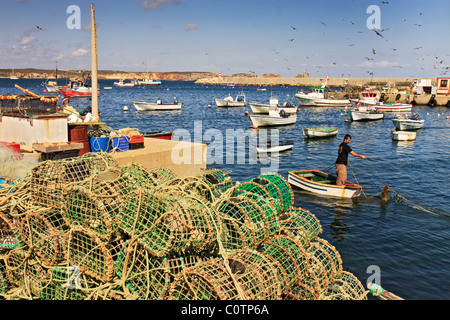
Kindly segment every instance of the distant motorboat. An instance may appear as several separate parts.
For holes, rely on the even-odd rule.
[[[157,111],[172,110],[179,110],[183,107],[182,103],[179,103],[175,97],[173,103],[165,103],[160,99],[158,99],[156,103],[142,100],[136,100],[132,101],[132,103],[138,112],[139,111],[154,111],[159,110]]]
[[[126,82],[123,80],[119,80],[118,82],[114,82],[114,86],[123,87],[134,87],[135,85],[135,83],[133,82]]]
[[[68,85],[64,86],[59,86],[58,89],[63,96],[71,98],[82,97],[92,97],[92,86],[85,81],[81,80],[69,80]],[[98,90],[98,95],[100,95],[100,90]]]
[[[214,98],[217,107],[245,107],[246,105],[246,97],[244,93],[241,93],[237,95],[235,99],[230,95],[227,97],[223,99]]]
[[[263,126],[275,126],[292,124],[297,121],[297,114],[288,114],[282,110],[277,109],[279,108],[270,109],[268,114],[250,114],[249,116],[253,124],[253,127],[256,128]]]
[[[304,131],[304,135],[309,138],[323,138],[336,136],[338,132],[338,129],[334,127],[319,127],[315,128],[305,128]]]
[[[424,125],[425,120],[421,119],[420,119],[418,114],[414,114],[411,118],[408,118],[404,115],[397,116],[396,118],[392,119],[392,121],[394,125],[394,129],[398,131],[405,131],[422,129]]]
[[[260,113],[269,113],[270,108],[277,108],[280,110],[284,110],[284,112],[289,114],[291,113],[295,113],[298,111],[298,107],[294,104],[287,102],[283,103],[283,105],[278,104],[278,98],[274,97],[270,97],[269,104],[263,104],[255,102],[250,102],[248,103],[253,113],[257,114]]]
[[[161,80],[144,79],[141,79],[137,81],[137,85],[161,85]]]
[[[350,99],[337,99],[325,98],[325,86],[317,87],[311,86],[313,87],[309,87],[310,91],[306,93],[302,92],[299,92],[294,95],[300,106],[323,107],[344,107],[350,105]]]

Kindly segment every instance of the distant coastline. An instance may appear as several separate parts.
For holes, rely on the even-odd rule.
[[[259,76],[252,74],[237,74],[230,76],[223,76],[219,73],[194,71],[166,72],[131,72],[111,70],[98,70],[98,79],[136,79],[145,78],[156,79],[166,81],[194,81],[200,84],[220,85],[253,86],[321,86],[325,81],[325,77],[311,77],[307,74],[300,74],[295,77],[282,77],[276,74],[266,74]],[[381,78],[356,78],[349,77],[345,78],[329,78],[327,84],[332,87],[352,87],[371,86],[378,87],[388,85],[392,87],[403,88],[412,87],[413,81],[419,78],[407,77],[391,78],[387,77]],[[45,79],[54,77],[54,70],[27,68],[22,69],[15,69],[14,75],[20,78],[41,79]],[[58,77],[63,78],[80,76],[82,71],[74,70],[58,70]],[[0,78],[10,78],[13,69],[0,69]],[[424,78],[427,79],[435,79],[433,78]]]

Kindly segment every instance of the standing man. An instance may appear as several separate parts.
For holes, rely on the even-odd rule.
[[[339,145],[337,161],[335,162],[337,177],[336,185],[343,185],[347,179],[347,171],[348,155],[349,153],[356,157],[359,157],[365,159],[367,158],[354,152],[348,144],[351,140],[351,136],[349,134],[345,134],[343,142]]]

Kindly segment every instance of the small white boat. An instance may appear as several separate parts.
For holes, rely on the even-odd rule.
[[[411,112],[412,106],[412,104],[408,104],[394,103],[395,104],[387,103],[376,103],[374,106],[376,110],[380,111],[381,112]]]
[[[118,82],[114,82],[114,86],[123,87],[134,87],[135,85],[135,83],[133,82],[126,82],[123,80],[119,80]]]
[[[298,107],[295,105],[291,103],[286,102],[281,105],[279,104],[279,100],[275,97],[271,97],[269,101],[269,104],[262,104],[255,102],[250,102],[248,103],[253,113],[257,114],[261,113],[265,113],[267,114],[271,108],[277,108],[280,110],[284,110],[285,113],[295,113],[298,111]]]
[[[161,80],[144,79],[141,79],[137,81],[137,85],[161,85]]]
[[[292,124],[297,121],[297,114],[287,114],[282,110],[278,110],[278,108],[273,108],[275,109],[270,109],[268,114],[250,114],[250,118],[253,124],[253,128],[257,128],[263,126],[275,126]]]
[[[318,170],[312,169],[314,170],[307,170],[289,171],[288,182],[292,185],[307,191],[325,196],[345,198],[354,198],[360,196],[364,188],[364,187],[346,180],[344,185],[336,185],[336,177]]]
[[[392,119],[392,121],[394,125],[394,129],[398,131],[418,130],[419,129],[423,128],[425,120],[421,119],[420,119],[418,114],[414,114],[411,118],[408,118],[404,115],[397,116],[396,118]]]
[[[366,121],[379,120],[384,118],[384,113],[367,106],[363,106],[360,104],[355,108],[351,108],[347,110],[350,120],[355,121]]]
[[[411,141],[416,139],[416,131],[400,131],[392,130],[391,132],[392,140],[397,141]]]
[[[258,144],[256,148],[257,152],[260,153],[272,153],[285,151],[293,148],[294,144],[294,142],[290,141],[281,141],[278,143],[273,143],[269,141],[270,142],[268,142],[264,144]]]
[[[310,91],[306,93],[302,92],[299,92],[294,95],[300,106],[331,107],[344,107],[350,105],[350,99],[339,99],[325,98],[325,86],[317,87],[311,86],[313,87],[309,87]]]
[[[176,98],[175,97],[173,103],[163,103],[161,99],[158,99],[156,103],[140,100],[136,100],[132,101],[132,103],[138,112],[139,111],[153,111],[160,110],[158,111],[171,110],[179,110],[181,109],[183,105],[182,104],[178,102]]]
[[[214,98],[217,107],[245,107],[246,105],[246,98],[245,94],[242,93],[237,95],[235,99],[230,95],[224,99],[220,99]]]
[[[338,133],[338,129],[334,127],[319,127],[315,128],[305,128],[303,132],[306,137],[311,138],[321,138],[337,136],[335,135]]]

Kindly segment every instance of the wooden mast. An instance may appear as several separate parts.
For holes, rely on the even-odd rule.
[[[98,106],[98,88],[97,65],[97,39],[96,26],[94,8],[93,4],[91,2],[91,74],[92,96],[92,109],[93,121],[97,122],[99,121]]]

